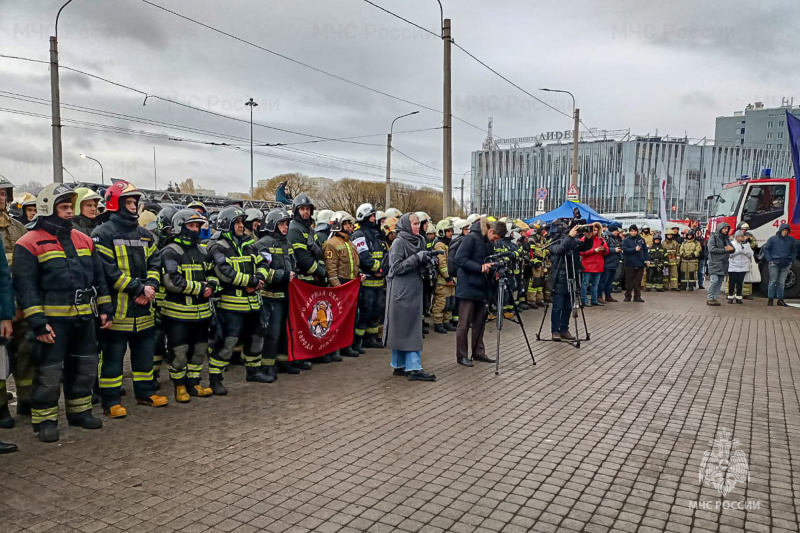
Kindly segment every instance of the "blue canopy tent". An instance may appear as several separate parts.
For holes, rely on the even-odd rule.
[[[549,223],[561,218],[573,218],[573,208],[577,207],[580,211],[581,217],[589,223],[598,222],[605,224],[611,223],[612,221],[604,218],[590,207],[584,204],[578,202],[574,202],[567,200],[561,206],[553,210],[538,217],[533,217],[525,220],[526,224],[531,224],[536,220],[540,220]]]

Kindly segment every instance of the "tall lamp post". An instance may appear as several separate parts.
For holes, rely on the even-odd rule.
[[[50,70],[51,92],[52,136],[53,168],[54,183],[63,183],[63,158],[61,132],[60,97],[58,55],[58,23],[60,15],[63,10],[73,0],[67,0],[61,7],[57,13],[55,24],[55,35],[50,37]]]
[[[81,159],[82,158],[87,159],[94,161],[100,166],[101,172],[101,185],[104,185],[104,170],[102,165],[99,160],[84,154],[80,154]]]
[[[452,199],[452,129],[451,64],[452,27],[451,19],[444,19],[442,0],[436,0],[440,7],[441,33],[444,47],[443,62],[443,214],[444,218],[451,215]]]
[[[251,97],[248,102],[245,103],[246,106],[250,107],[250,175],[250,197],[252,200],[254,191],[253,176],[253,108],[259,105]]]
[[[390,128],[390,132],[387,137],[387,152],[386,175],[385,205],[385,209],[390,208],[391,194],[390,184],[391,166],[392,140],[393,125],[398,119],[417,114],[419,113],[419,110],[396,117],[392,122]]]
[[[578,188],[578,142],[580,118],[580,112],[576,105],[575,97],[571,92],[564,90],[560,90],[545,88],[541,88],[542,91],[562,93],[567,94],[572,98],[573,108],[574,127],[573,132],[573,145],[572,164],[570,184]]]

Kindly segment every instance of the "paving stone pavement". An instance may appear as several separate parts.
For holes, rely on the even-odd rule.
[[[800,500],[800,309],[767,308],[763,299],[740,306],[706,307],[702,293],[644,294],[647,304],[615,304],[586,312],[593,338],[579,350],[564,344],[532,341],[538,365],[532,366],[519,327],[508,323],[502,334],[501,373],[495,377],[493,365],[478,363],[471,369],[455,366],[454,334],[427,336],[423,364],[438,375],[437,383],[410,382],[390,374],[388,351],[372,351],[358,359],[316,367],[300,376],[283,376],[273,385],[245,384],[241,367],[234,368],[225,378],[231,395],[176,404],[156,410],[126,402],[131,414],[92,433],[60,424],[61,440],[56,446],[38,443],[28,425],[0,432],[0,439],[20,444],[20,453],[0,457],[0,532],[182,531],[458,532],[587,531],[798,531]],[[750,481],[738,483],[726,496],[699,481],[700,462],[725,427],[749,461]],[[537,332],[542,311],[523,313],[529,338]],[[486,344],[494,354],[495,328],[487,327]],[[711,508],[691,508],[699,501]]]

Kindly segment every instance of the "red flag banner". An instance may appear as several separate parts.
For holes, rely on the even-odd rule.
[[[289,345],[289,360],[302,360],[320,357],[352,344],[357,309],[360,280],[357,278],[338,287],[319,287],[294,278],[289,284],[289,319],[287,324]]]

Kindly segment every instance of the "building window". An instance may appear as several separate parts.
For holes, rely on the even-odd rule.
[[[766,140],[771,140],[773,135],[772,133],[767,133],[766,136]]]
[[[784,138],[783,137],[783,132],[778,132],[777,134],[777,138],[780,139]]]
[[[744,143],[744,139],[742,139],[744,138],[740,139],[740,145],[743,145]]]
[[[781,150],[783,149],[783,145],[781,144],[776,144],[776,148],[777,150]]]
[[[767,144],[766,147],[766,149],[771,150],[772,148],[772,144]]]
[[[769,121],[768,124],[768,128],[772,128],[774,127],[774,123],[773,121]]]
[[[784,125],[784,121],[779,121],[779,127],[782,128],[783,128],[785,124]]]
[[[741,132],[739,133],[744,134],[745,134],[745,128],[741,128]]]

